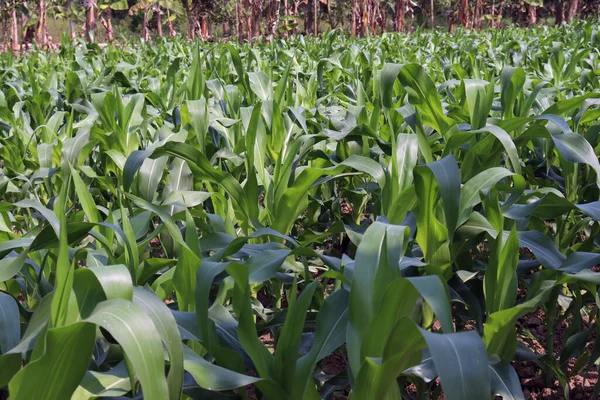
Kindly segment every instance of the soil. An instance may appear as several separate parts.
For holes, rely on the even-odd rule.
[[[514,361],[512,364],[519,378],[525,399],[538,400],[559,400],[566,399],[564,389],[555,377],[549,386],[545,380],[543,370],[536,361]],[[544,345],[546,338],[546,318],[543,308],[534,311],[517,320],[516,327],[520,335],[518,339],[536,354],[544,354],[546,350]],[[598,371],[591,361],[580,373],[573,373],[576,359],[572,357],[567,364],[567,381],[570,400],[577,400],[600,399],[600,396],[593,396],[595,386],[598,381]],[[326,379],[330,379],[343,372],[347,367],[345,349],[337,350],[321,362],[317,369]],[[554,354],[553,359],[558,359],[563,346],[564,338],[567,329],[572,321],[569,319],[558,322],[555,318],[554,331]],[[347,399],[350,390],[349,386],[335,388],[331,399]],[[446,398],[443,394],[439,395],[439,378],[433,384],[429,399],[442,400]],[[413,384],[405,386],[405,391],[411,398],[416,399],[416,389]],[[586,350],[591,353],[595,335],[592,328],[591,333],[587,340]],[[265,334],[260,338],[272,351],[273,341],[269,334]],[[521,302],[526,296],[526,290],[519,284],[518,298]],[[591,325],[587,317],[583,317],[583,329],[590,330]],[[259,293],[259,299],[263,305],[268,306],[270,302],[265,296]],[[248,392],[251,400],[257,399],[251,387]],[[433,326],[433,331],[439,330],[439,324],[436,320]],[[530,277],[537,269],[527,272],[525,277]],[[473,329],[468,323],[463,329]],[[313,279],[318,279],[320,273],[316,273]],[[496,400],[503,399],[497,395]],[[531,335],[523,335],[524,331]],[[600,271],[600,266],[594,268]],[[522,252],[520,256],[527,256]]]
[[[560,400],[565,399],[564,392],[558,380],[554,379],[551,386],[547,387],[542,370],[535,361],[516,361],[512,363],[519,377],[525,398],[529,400]],[[526,346],[536,353],[542,354],[546,351],[543,345],[546,335],[545,316],[542,308],[528,314],[517,322],[518,331],[528,330],[537,340],[526,340],[519,338]],[[598,372],[592,364],[586,368],[580,373],[569,377],[568,381],[569,389],[569,399],[576,400],[600,399],[600,396],[593,397],[594,387],[598,379]],[[333,377],[347,369],[346,357],[342,349],[338,349],[322,361],[318,367],[323,374],[328,377]],[[554,340],[554,349],[557,358],[562,348],[565,331],[569,325],[569,321],[564,321],[555,325]],[[348,398],[350,387],[337,387],[331,398],[335,400]],[[266,334],[260,337],[264,343],[272,348],[273,341],[270,335]],[[412,398],[416,398],[416,390],[414,385],[408,385],[405,389]],[[248,393],[251,400],[256,399],[254,388],[249,387]],[[571,372],[575,363],[575,358],[568,361],[568,371]],[[444,396],[433,395],[434,390],[431,391],[430,399],[443,400]],[[584,319],[584,328],[589,330],[589,322]],[[592,334],[587,340],[593,342],[594,338]],[[591,343],[585,348],[591,352]],[[435,381],[433,387],[439,386],[439,382]]]
[[[514,367],[520,379],[525,398],[535,400],[554,400],[565,399],[564,390],[555,378],[551,386],[547,386],[543,375],[543,371],[535,361],[527,361],[525,362],[513,362]],[[600,396],[593,397],[594,387],[598,380],[598,370],[592,365],[587,367],[580,373],[569,377],[567,382],[569,386],[569,398],[573,400],[594,399],[600,399]],[[517,322],[517,328],[529,330],[539,340],[535,341],[523,341],[529,348],[537,353],[544,353],[545,349],[543,345],[546,335],[545,314],[541,308],[527,315]],[[554,350],[557,358],[563,345],[563,339],[565,332],[569,325],[569,321],[563,321],[555,326],[554,337]],[[569,376],[575,364],[575,359],[570,359],[568,363]],[[584,328],[589,329],[589,322],[584,319]],[[586,349],[591,352],[591,342]],[[587,340],[593,341],[593,334]]]

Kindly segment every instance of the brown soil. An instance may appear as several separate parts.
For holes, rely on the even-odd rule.
[[[525,398],[535,400],[554,400],[565,399],[564,391],[556,378],[549,388],[546,384],[542,369],[534,360],[525,362],[513,362],[514,367],[520,379]],[[578,400],[600,398],[599,396],[593,397],[594,387],[599,378],[596,368],[592,365],[587,367],[580,373],[569,377],[567,382],[569,386],[569,399]],[[522,340],[529,348],[537,353],[545,353],[544,345],[546,336],[545,314],[541,308],[527,315],[517,322],[517,328],[528,330],[534,335],[537,340]],[[559,324],[554,325],[554,352],[557,359],[562,348],[565,331],[569,325],[569,321],[563,321]],[[570,359],[568,363],[568,371],[570,375],[575,363],[575,359]],[[589,328],[589,323],[584,320],[584,328]],[[594,336],[589,336],[588,341],[592,341]],[[586,349],[591,351],[591,342]]]

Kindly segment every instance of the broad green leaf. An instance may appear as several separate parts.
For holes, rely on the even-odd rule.
[[[160,336],[151,318],[137,305],[122,299],[112,299],[100,303],[86,321],[96,324],[108,331],[115,340],[119,343],[127,357],[135,375],[139,380],[146,399],[169,399],[169,391],[164,373],[164,364],[163,353]]]
[[[450,400],[477,398],[486,399],[490,397],[491,389],[487,355],[485,347],[479,335],[475,332],[466,332],[442,334],[433,333],[420,330],[430,350],[446,398]]]
[[[91,324],[80,322],[47,330],[43,338],[44,342],[44,352],[39,358],[32,361],[15,375],[8,387],[13,399],[49,399],[70,398],[84,376],[91,360],[95,337],[95,327]]]

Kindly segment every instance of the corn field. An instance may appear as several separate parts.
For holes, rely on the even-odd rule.
[[[600,38],[595,21],[555,27],[475,31],[394,33],[356,39],[334,30],[317,37],[292,37],[249,44],[193,42],[165,38],[102,48],[94,44],[64,44],[58,52],[36,50],[24,56],[0,55],[0,385],[3,398],[18,399],[320,399],[324,398],[379,399],[437,398],[442,392],[446,399],[525,399],[514,364],[529,361],[545,381],[569,398],[572,376],[598,370],[600,228]],[[534,334],[523,323],[535,311],[544,317],[545,337]],[[335,356],[340,360],[335,374],[324,372],[322,365]],[[568,321],[560,346],[555,346],[555,327]],[[600,391],[598,384],[587,392],[590,399]]]

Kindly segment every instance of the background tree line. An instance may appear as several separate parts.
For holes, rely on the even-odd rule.
[[[130,33],[139,32],[146,41],[153,36],[184,34],[191,38],[198,37],[205,38],[235,35],[241,41],[264,35],[279,36],[300,33],[316,35],[324,29],[343,28],[353,35],[359,36],[393,30],[401,33],[422,25],[429,27],[441,25],[453,30],[457,24],[472,29],[480,29],[484,27],[499,27],[506,22],[534,25],[539,22],[560,24],[578,16],[586,17],[599,14],[600,4],[597,0],[0,0],[0,23],[3,27],[0,40],[5,47],[17,52],[24,46],[35,41],[38,46],[46,47],[61,39],[49,37],[48,19],[64,21],[68,26],[68,33],[73,39],[80,35],[89,41],[110,42],[114,40],[114,21],[129,25]]]

